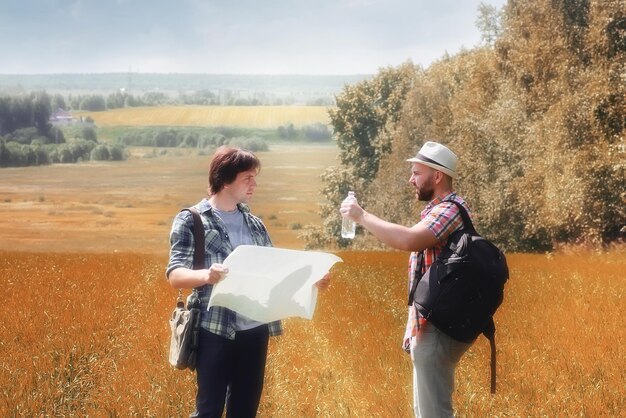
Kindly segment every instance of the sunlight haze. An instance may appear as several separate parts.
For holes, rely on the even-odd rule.
[[[93,73],[120,72],[169,73],[256,74],[372,74],[384,67],[395,66],[407,61],[426,66],[447,53],[454,54],[462,48],[471,48],[479,44],[480,34],[475,25],[479,0],[444,0],[435,2],[422,0],[325,0],[313,2],[280,0],[268,2],[245,0],[234,1],[198,0],[164,1],[132,0],[101,1],[95,0],[0,0],[0,74]],[[500,8],[504,0],[483,1]]]

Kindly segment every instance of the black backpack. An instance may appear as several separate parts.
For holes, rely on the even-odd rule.
[[[458,206],[463,222],[463,227],[451,234],[440,254],[427,271],[420,277],[424,261],[423,251],[418,254],[418,266],[409,295],[409,306],[414,305],[421,315],[444,333],[456,340],[468,343],[472,342],[482,333],[489,339],[491,348],[491,392],[495,393],[496,375],[495,328],[493,316],[503,300],[504,285],[509,276],[505,255],[493,244],[477,233],[466,210],[458,201],[445,200]]]

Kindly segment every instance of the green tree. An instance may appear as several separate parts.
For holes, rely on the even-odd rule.
[[[0,138],[0,167],[7,167],[10,165],[11,159],[11,154],[9,149],[8,148],[4,139]]]
[[[58,94],[54,94],[51,100],[51,107],[52,111],[57,111],[55,110],[62,109],[67,110],[67,105],[63,96],[62,95],[57,93]]]
[[[391,151],[391,138],[387,133],[386,129],[398,120],[404,100],[411,86],[415,73],[415,67],[409,62],[397,68],[389,68],[381,70],[373,79],[364,81],[354,86],[347,86],[337,98],[337,107],[329,111],[331,122],[340,151],[340,160],[343,165],[353,170],[355,176],[364,179],[366,183],[372,180],[378,171],[379,161],[381,157]]]
[[[110,159],[110,153],[108,148],[105,144],[102,144],[98,145],[94,148],[93,149],[90,154],[90,159],[93,161],[105,161]]]
[[[304,236],[311,247],[324,242],[329,242],[344,248],[353,242],[340,237],[341,220],[337,213],[337,209],[349,190],[355,190],[361,203],[367,204],[369,197],[367,189],[378,173],[380,160],[392,150],[392,133],[394,124],[399,120],[404,102],[417,73],[416,69],[410,62],[395,68],[382,69],[373,79],[364,81],[354,86],[347,86],[337,98],[337,107],[329,112],[335,137],[339,146],[341,167],[330,167],[323,175],[326,186],[322,191],[326,201],[321,206],[320,213],[325,222],[321,228],[308,228]]]
[[[11,111],[11,98],[8,96],[0,96],[0,136],[4,135],[7,133],[12,132],[13,128],[13,123]]]
[[[33,123],[41,135],[48,135],[51,126],[49,122],[51,111],[51,101],[49,95],[44,91],[33,93],[31,95],[33,114]]]
[[[305,136],[308,140],[316,142],[321,141],[325,141],[331,139],[332,134],[327,125],[320,123],[315,123],[317,124],[307,125],[303,129]]]
[[[102,111],[106,110],[106,106],[105,99],[100,95],[89,95],[82,98],[79,105],[79,110],[96,111]]]
[[[116,145],[112,145],[109,149],[109,152],[110,160],[115,161],[121,161],[126,159],[126,148],[121,144],[114,144]]]
[[[98,142],[96,130],[92,127],[90,126],[86,126],[82,128],[81,135],[82,138],[89,141]]]
[[[33,107],[33,103],[30,97],[22,96],[12,97],[10,103],[10,107],[9,111],[13,122],[12,125],[12,130],[34,126]]]

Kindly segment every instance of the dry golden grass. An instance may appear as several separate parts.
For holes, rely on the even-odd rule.
[[[0,249],[35,251],[127,251],[166,254],[169,248],[168,235],[173,216],[181,209],[195,203],[206,195],[209,156],[196,156],[195,150],[173,149],[166,156],[155,158],[136,158],[123,162],[87,163],[1,169],[0,175]],[[320,222],[317,205],[322,201],[320,175],[327,166],[336,165],[337,148],[332,145],[271,145],[271,151],[258,153],[263,166],[257,181],[259,185],[251,204],[252,211],[263,218],[276,245],[291,248],[304,248],[304,241],[297,236],[302,232],[295,226]]]
[[[168,332],[166,321],[177,295],[162,278],[166,255],[1,252],[0,273],[3,279],[2,294],[0,416],[184,416],[192,410],[195,385],[193,373],[176,371],[167,364]],[[492,416],[533,417],[617,417],[624,412],[624,328],[621,323],[625,284],[626,252],[622,249],[607,254],[531,255],[510,255],[512,276],[506,290],[506,300],[498,315],[499,388],[496,396],[489,395],[488,344],[480,338],[461,363],[457,375],[456,406],[460,417]],[[286,321],[286,335],[272,339],[265,389],[259,417],[411,417],[411,363],[400,347],[405,318],[406,254],[397,252],[339,253],[345,262],[334,267],[332,288],[321,295],[313,321],[294,319]]]
[[[315,123],[329,124],[328,108],[320,106],[162,106],[157,107],[142,107],[115,109],[99,112],[76,112],[74,117],[85,116],[90,116],[99,127],[116,126],[234,126],[256,128],[273,128],[291,123],[298,127]]]
[[[171,417],[186,416],[193,407],[195,383],[193,374],[172,369],[166,361],[169,339],[167,322],[177,294],[167,285],[163,274],[168,248],[167,237],[173,215],[182,207],[196,202],[204,194],[208,157],[180,155],[113,163],[3,169],[0,173],[0,263],[2,307],[0,329],[0,416],[126,416]],[[607,253],[583,251],[553,255],[510,255],[511,279],[507,286],[505,302],[498,314],[498,394],[489,395],[488,343],[481,337],[459,365],[455,398],[459,417],[542,417],[616,417],[626,410],[624,328],[621,323],[626,285],[626,248],[620,246]],[[314,320],[287,319],[285,335],[272,340],[260,417],[411,417],[411,362],[400,346],[406,315],[406,253],[397,252],[340,252],[344,261],[333,268],[333,287],[320,296]],[[331,147],[293,148],[279,147],[260,155],[263,167],[252,209],[263,216],[277,247],[304,248],[292,224],[320,222],[316,215],[320,172],[335,161],[337,150]]]

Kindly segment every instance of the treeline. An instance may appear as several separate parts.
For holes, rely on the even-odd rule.
[[[62,144],[46,144],[48,145],[34,144],[26,145],[0,139],[0,167],[14,167],[51,164],[56,163],[73,163],[85,161],[117,161],[127,159],[127,154],[126,150],[122,145],[118,144],[111,145],[104,143],[99,143],[77,138]]]
[[[0,167],[8,167],[38,165],[57,163],[71,163],[90,160],[122,160],[126,158],[126,148],[121,144],[112,145],[98,142],[96,131],[89,123],[74,127],[72,138],[67,139],[60,128],[49,123],[53,99],[44,92],[37,92],[32,94],[13,97],[7,96],[0,96]]]
[[[64,109],[92,111],[100,111],[128,107],[162,106],[171,105],[200,105],[233,106],[293,105],[299,102],[294,97],[281,98],[274,98],[264,93],[253,93],[251,97],[242,97],[229,90],[214,92],[207,90],[200,90],[192,93],[181,92],[177,96],[173,97],[161,92],[149,92],[139,96],[120,91],[104,95],[99,94],[77,95],[69,95],[66,101],[60,94],[60,107]],[[310,99],[301,104],[309,106],[330,106],[335,104],[332,97]]]
[[[407,64],[382,70],[373,79],[346,87],[338,97],[336,110],[331,112],[332,123],[340,150],[340,166],[328,169],[324,174],[326,203],[322,206],[323,227],[308,229],[306,236],[309,247],[333,245],[379,245],[368,233],[353,242],[340,239],[339,205],[349,190],[354,190],[365,208],[393,222],[411,226],[420,219],[414,193],[408,185],[409,165],[405,160],[416,153],[424,141],[432,139],[449,145],[460,157],[459,176],[454,188],[468,200],[474,212],[477,229],[506,249],[515,251],[550,250],[563,244],[606,244],[619,240],[626,222],[626,82],[626,2],[622,0],[595,2],[584,0],[535,0],[526,2],[510,1],[501,11],[483,4],[480,8],[478,22],[485,44],[478,48],[443,58],[426,69]]]
[[[245,106],[286,105],[303,104],[309,106],[329,106],[334,105],[334,99],[330,97],[312,99],[300,103],[294,98],[274,98],[264,93],[253,93],[251,97],[241,97],[228,90],[216,93],[208,90],[200,90],[192,93],[181,92],[177,96],[173,97],[161,92],[148,92],[139,96],[119,91],[107,95],[97,94],[75,95],[69,94],[66,98],[59,94],[55,94],[56,109],[60,108],[68,110],[101,111],[129,107],[134,107],[182,105]]]
[[[210,128],[186,128],[139,128],[123,133],[118,139],[119,143],[130,146],[196,148],[203,152],[207,152],[220,146],[225,145],[238,146],[255,152],[260,151],[267,151],[269,147],[266,141],[259,137],[244,131],[235,129],[223,128],[214,129]]]
[[[213,149],[223,145],[230,145],[242,147],[254,151],[265,151],[269,149],[268,141],[280,140],[316,142],[329,141],[333,135],[325,124],[316,123],[297,129],[293,124],[281,125],[275,131],[232,127],[203,128],[189,127],[163,128],[136,128],[127,130],[118,137],[118,142],[127,146],[196,148],[206,150]]]
[[[129,73],[67,74],[38,74],[20,75],[0,74],[0,94],[16,95],[44,89],[62,93],[72,110],[79,110],[80,101],[87,96],[81,96],[80,92],[97,92],[106,102],[111,94],[117,92],[123,97],[125,92],[133,96],[127,105],[136,106],[133,102],[141,101],[147,106],[162,104],[169,105],[191,104],[198,105],[285,105],[300,104],[326,106],[334,105],[334,96],[347,84],[352,84],[371,77],[370,75],[238,75],[151,73]],[[73,100],[67,100],[71,96]]]

